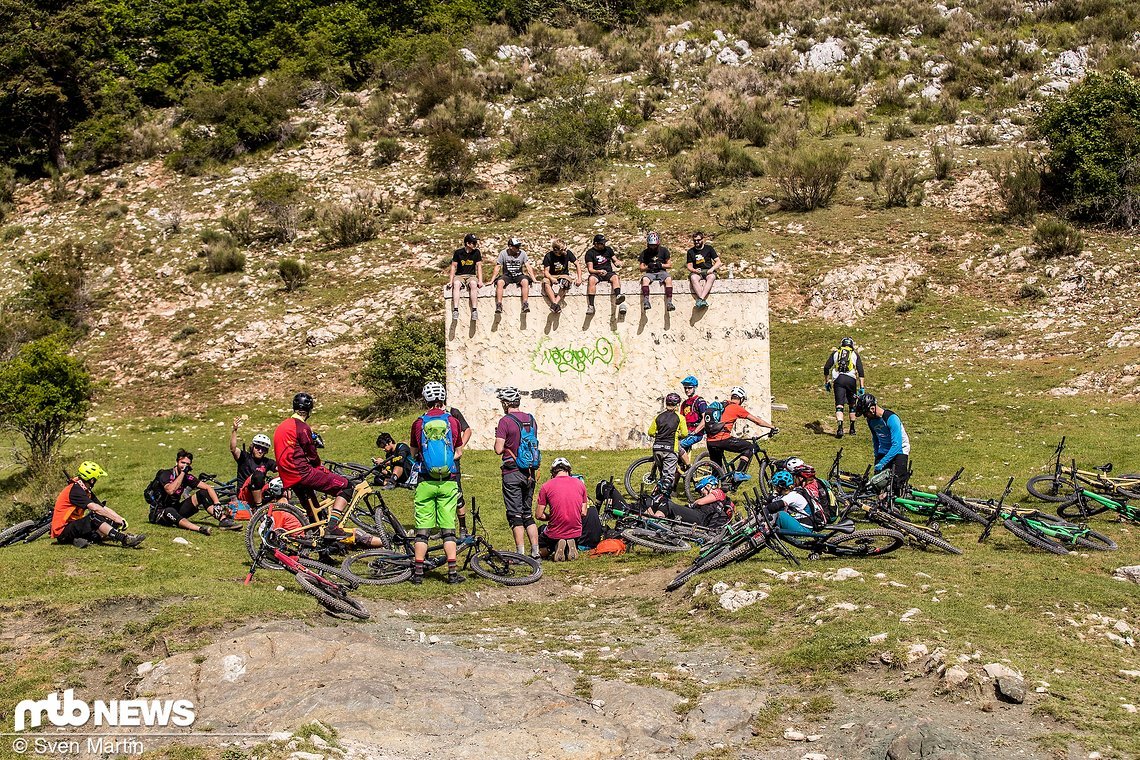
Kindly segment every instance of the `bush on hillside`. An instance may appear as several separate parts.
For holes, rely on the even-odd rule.
[[[269,235],[280,242],[290,242],[297,238],[303,182],[297,175],[279,171],[269,173],[251,183],[249,187],[254,204],[266,217],[269,223]]]
[[[807,211],[828,206],[850,162],[849,153],[830,146],[806,146],[788,154],[776,156],[770,164],[770,171],[777,181],[782,206],[788,210]]]
[[[589,93],[584,82],[575,80],[560,88],[559,93],[548,105],[534,111],[521,126],[515,138],[515,154],[520,164],[533,172],[541,181],[552,182],[577,179],[597,161],[606,155],[619,121],[611,100],[601,94]]]
[[[394,326],[378,338],[365,358],[365,365],[355,379],[374,396],[377,412],[388,413],[419,398],[423,385],[429,381],[446,381],[443,326],[440,322],[410,319],[396,321]]]
[[[1047,184],[1047,194],[1080,218],[1130,228],[1140,223],[1140,140],[1140,82],[1124,71],[1116,71],[1107,75],[1091,74],[1047,106],[1039,118],[1037,127],[1050,149],[1046,159],[1050,174]]]
[[[1035,258],[1045,260],[1069,256],[1079,255],[1083,249],[1083,238],[1080,232],[1060,219],[1049,217],[1039,221],[1035,227],[1032,238],[1034,244]]]
[[[205,269],[208,273],[218,275],[244,271],[246,260],[245,254],[239,250],[233,240],[229,238],[225,238],[206,245],[204,251],[206,262]]]
[[[427,118],[427,130],[431,133],[451,132],[465,138],[474,138],[485,137],[497,131],[497,123],[496,114],[488,109],[482,98],[469,92],[460,92],[451,95],[441,103],[435,106]]]
[[[82,333],[86,328],[86,318],[93,305],[93,299],[86,284],[86,271],[92,252],[80,243],[69,242],[34,255],[23,263],[28,275],[28,283],[19,300],[33,318],[56,329],[63,328],[74,333]]]
[[[278,274],[285,286],[286,292],[293,292],[304,286],[310,278],[311,271],[308,265],[293,258],[284,258],[278,262]]]
[[[321,234],[328,244],[335,248],[349,247],[375,239],[380,229],[375,206],[363,199],[358,198],[347,205],[339,205],[325,210],[322,216],[323,225]]]
[[[906,207],[919,200],[916,192],[920,184],[917,164],[910,161],[889,161],[884,170],[880,181],[875,183],[875,191],[881,195],[885,208],[900,207]]]
[[[718,135],[703,142],[687,154],[679,156],[670,164],[670,174],[673,179],[686,194],[696,197],[705,194],[718,184],[740,178],[762,176],[764,167],[744,148],[723,135]]]
[[[382,167],[390,165],[394,163],[399,159],[403,152],[403,147],[396,138],[390,137],[382,137],[377,139],[374,150],[372,165],[378,167]]]
[[[1000,196],[1005,206],[1004,218],[1013,221],[1030,221],[1037,213],[1041,188],[1041,173],[1038,158],[1025,150],[997,162],[988,169],[997,184]]]
[[[429,189],[436,193],[443,195],[460,192],[473,181],[472,172],[476,163],[476,157],[469,148],[466,140],[451,132],[443,132],[432,135],[429,139],[426,155],[427,167],[433,174]]]
[[[656,153],[670,158],[692,147],[696,142],[699,136],[699,131],[695,123],[687,121],[674,125],[663,125],[653,128],[648,137],[648,145]]]
[[[512,193],[501,193],[494,198],[488,211],[492,217],[501,221],[509,221],[518,217],[526,207],[526,201],[521,197]]]
[[[955,152],[952,143],[944,143],[933,140],[929,143],[929,149],[932,167],[935,179],[943,181],[949,178],[955,166]]]

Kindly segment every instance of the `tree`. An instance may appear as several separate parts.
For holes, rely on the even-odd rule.
[[[1038,126],[1050,149],[1047,160],[1050,172],[1046,179],[1046,188],[1050,196],[1069,208],[1076,216],[1093,221],[1101,221],[1130,228],[1140,223],[1140,82],[1123,71],[1115,71],[1108,75],[1091,74],[1049,105],[1039,118]]]
[[[438,322],[427,322],[416,319],[402,322],[379,338],[367,356],[365,367],[357,376],[357,380],[376,397],[377,407],[381,412],[389,412],[418,398],[424,384],[433,380],[443,382],[446,376],[443,326]]]
[[[65,344],[57,338],[47,337],[24,345],[16,356],[0,365],[0,428],[20,433],[29,447],[28,468],[37,472],[50,462],[66,439],[81,429],[88,411],[92,394],[91,377],[81,362],[68,354]]]

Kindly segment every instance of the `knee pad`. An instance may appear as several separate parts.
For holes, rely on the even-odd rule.
[[[449,542],[454,543],[456,542],[456,532],[453,530],[443,530],[441,533],[442,541],[445,543]]]
[[[518,527],[525,527],[526,523],[524,518],[517,516],[508,515],[508,523],[509,527],[513,528]]]
[[[522,527],[528,527],[532,526],[536,524],[534,517],[529,515],[522,519]]]
[[[836,412],[842,414],[845,408],[843,404],[837,404],[836,407]]]
[[[343,498],[347,501],[351,501],[353,496],[354,487],[350,484],[336,493],[338,497]]]
[[[415,543],[419,544],[421,543],[427,545],[429,542],[430,531],[427,529],[417,529],[415,535]]]

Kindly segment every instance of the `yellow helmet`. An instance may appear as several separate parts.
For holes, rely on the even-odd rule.
[[[97,463],[90,461],[84,461],[79,466],[77,470],[77,474],[80,479],[94,481],[108,474]]]

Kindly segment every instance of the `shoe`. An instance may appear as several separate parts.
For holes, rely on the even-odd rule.
[[[675,311],[676,308],[671,298],[666,301],[666,307],[667,311]]]
[[[414,585],[422,585],[424,581],[424,577],[423,574],[416,574],[414,573],[410,579],[410,582]]]
[[[454,321],[458,321],[459,317],[459,311],[457,308],[453,308],[452,315],[453,322]]]
[[[573,539],[566,542],[568,543],[566,558],[569,561],[576,560],[579,554],[577,544]]]
[[[207,536],[211,536],[211,529],[207,526],[198,526],[198,532],[203,535]]]
[[[708,308],[708,304],[709,305],[707,301],[703,299],[698,299],[697,304],[698,308]]]
[[[471,321],[473,322],[477,321],[478,317],[478,310],[476,309],[472,309],[471,314]]]
[[[847,435],[855,435],[856,433],[856,427],[855,423],[851,422],[849,430]]]
[[[618,308],[618,313],[622,315],[626,314],[627,312],[627,308],[624,304],[620,304]]]
[[[647,311],[651,309],[651,303],[649,297],[642,298],[642,305],[643,311]]]
[[[452,585],[462,583],[467,579],[456,572],[454,573],[448,573],[446,579],[446,583]]]
[[[523,302],[521,310],[522,313],[528,313],[530,310],[529,303],[527,302]]]
[[[844,428],[841,422],[837,427],[835,435],[836,439],[841,439],[844,434]]]
[[[145,539],[145,534],[125,534],[121,540],[122,545],[127,548],[134,548],[140,545]]]
[[[542,561],[542,559],[540,555],[536,552],[535,552],[531,554],[531,558],[537,562],[541,565]]]
[[[88,540],[83,538],[75,538],[72,542],[74,547],[79,549],[83,549],[88,547],[92,543]]]
[[[558,562],[566,561],[567,547],[567,541],[564,539],[558,539],[553,557],[553,561]]]
[[[497,314],[501,314],[503,310],[502,304],[501,303],[497,304],[496,303],[495,313]]]
[[[742,472],[732,472],[732,478],[733,482],[738,483],[744,482],[749,480],[752,478],[749,474]]]
[[[587,308],[586,313],[588,315],[594,315],[595,313],[595,306],[590,304]]]
[[[562,311],[562,307],[558,304],[553,304],[551,308],[552,312],[556,314],[560,313]]]
[[[235,521],[229,517],[221,517],[218,521],[220,528],[225,529],[235,529],[238,527]]]
[[[618,294],[617,294],[615,298],[615,302],[620,305],[624,303],[625,299],[625,295],[620,293]]]

